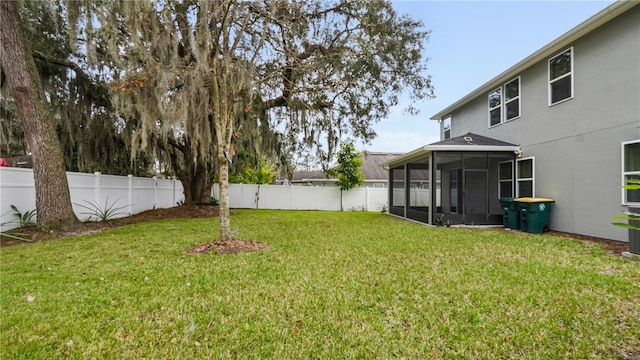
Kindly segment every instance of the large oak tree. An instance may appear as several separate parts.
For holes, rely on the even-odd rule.
[[[113,114],[108,89],[97,75],[98,71],[88,68],[85,59],[87,55],[77,37],[70,38],[68,25],[64,18],[63,4],[42,0],[16,1],[21,25],[26,34],[27,46],[32,52],[46,100],[53,116],[55,128],[61,143],[66,171],[94,172],[99,171],[103,173],[124,175],[131,174],[138,176],[148,174],[151,162],[146,153],[137,153],[132,162],[130,133],[126,127],[127,124]],[[2,120],[0,124],[0,156],[5,157],[25,155],[29,150],[22,128],[15,102],[9,91],[2,68],[0,68],[0,108]]]
[[[428,36],[421,23],[406,16],[398,16],[388,0],[328,1],[320,0],[303,1],[167,0],[158,2],[134,1],[108,1],[94,4],[87,12],[92,20],[78,23],[99,23],[99,27],[86,32],[93,35],[94,53],[105,53],[113,70],[113,92],[116,96],[116,108],[128,119],[139,121],[139,135],[143,145],[155,145],[161,149],[180,149],[175,153],[177,173],[186,189],[196,186],[192,181],[203,180],[206,189],[215,172],[219,175],[221,193],[220,238],[226,240],[231,237],[228,208],[228,173],[237,149],[238,139],[245,134],[282,144],[281,139],[291,146],[290,153],[312,148],[324,164],[329,164],[340,138],[346,135],[369,142],[375,135],[371,125],[389,114],[390,107],[396,105],[401,92],[409,92],[413,101],[432,96],[432,89],[422,51]]]
[[[2,64],[7,83],[15,100],[16,105],[29,148],[33,155],[33,165],[36,194],[37,222],[41,226],[52,227],[61,227],[79,223],[72,208],[67,180],[60,143],[56,133],[52,116],[45,99],[37,69],[25,36],[18,13],[17,3],[13,1],[0,1],[0,45]]]

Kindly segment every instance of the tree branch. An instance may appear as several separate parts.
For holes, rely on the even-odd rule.
[[[332,108],[334,104],[333,102],[317,102],[313,104],[303,101],[305,100],[288,98],[284,96],[279,96],[279,97],[267,100],[262,104],[262,110],[266,111],[272,108],[281,107],[286,107],[290,108],[294,110],[320,110],[330,108]]]
[[[95,105],[104,107],[109,109],[111,108],[111,104],[109,100],[105,98],[104,94],[106,94],[106,89],[100,89],[100,86],[93,83],[88,75],[76,64],[68,60],[55,57],[33,49],[32,53],[33,59],[38,59],[46,62],[52,64],[68,68],[74,71],[79,79],[85,84],[87,85],[88,96]]]

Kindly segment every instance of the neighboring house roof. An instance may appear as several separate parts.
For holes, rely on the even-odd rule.
[[[321,180],[326,180],[327,178],[325,174],[321,171],[296,171],[293,175],[292,181],[300,181]]]
[[[383,168],[383,164],[402,154],[400,153],[391,153],[373,152],[369,152],[365,151],[363,154],[363,164],[360,168],[364,175],[367,181],[377,180],[384,181],[388,181],[388,174],[387,170]]]
[[[363,151],[362,156],[363,164],[360,168],[365,177],[365,181],[388,181],[388,171],[382,167],[383,164],[402,154],[400,153],[395,153],[373,152]],[[293,175],[292,182],[334,182],[337,180],[332,177],[328,177],[321,171],[296,171]]]
[[[519,146],[514,144],[468,132],[467,134],[426,145],[401,156],[396,157],[382,164],[385,168],[406,163],[420,159],[424,159],[427,155],[433,151],[519,151]]]
[[[639,1],[619,0],[586,20],[555,40],[545,46],[519,62],[457,101],[432,116],[430,120],[440,120],[451,114],[451,112],[479,96],[494,89],[497,85],[512,79],[524,70],[541,61],[556,54],[577,40],[635,6],[640,5]]]

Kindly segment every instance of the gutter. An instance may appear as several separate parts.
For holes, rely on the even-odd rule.
[[[390,160],[380,165],[387,170],[392,166],[405,164],[415,160],[421,159],[427,156],[434,151],[450,151],[473,152],[477,151],[498,152],[508,152],[512,151],[517,154],[522,152],[520,146],[478,145],[426,145],[410,152]]]

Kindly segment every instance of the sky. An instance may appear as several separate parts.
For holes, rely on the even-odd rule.
[[[404,113],[409,96],[403,96],[399,105],[393,108],[389,117],[375,124],[374,129],[378,135],[370,144],[355,143],[358,149],[376,152],[408,152],[424,145],[439,141],[439,123],[430,117],[455,102],[491,79],[613,3],[614,1],[439,1],[414,0],[392,0],[394,7],[399,14],[407,14],[424,23],[424,28],[432,32],[424,50],[424,56],[429,58],[427,65],[435,91],[436,98],[419,101],[416,106],[420,111],[419,115],[412,116]]]

